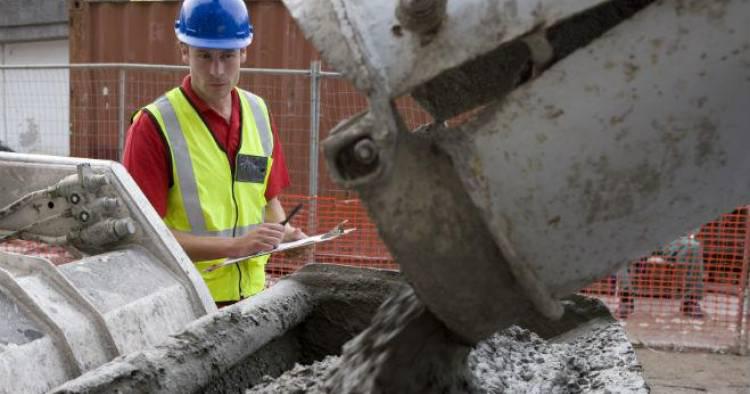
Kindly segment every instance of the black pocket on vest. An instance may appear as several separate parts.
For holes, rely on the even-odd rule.
[[[268,158],[263,156],[256,156],[239,154],[237,158],[237,173],[236,180],[240,182],[260,183],[264,183],[268,166]]]

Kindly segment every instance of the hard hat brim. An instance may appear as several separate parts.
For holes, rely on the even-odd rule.
[[[253,38],[252,32],[247,38],[229,39],[206,39],[193,37],[180,33],[178,29],[174,29],[179,41],[192,47],[206,49],[241,49],[250,45]]]

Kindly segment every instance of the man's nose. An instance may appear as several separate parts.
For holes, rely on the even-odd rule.
[[[215,58],[211,60],[211,63],[210,72],[212,76],[219,76],[223,75],[224,71],[224,65],[221,59]]]

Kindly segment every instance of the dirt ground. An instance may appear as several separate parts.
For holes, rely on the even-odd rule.
[[[689,352],[676,352],[639,347],[635,349],[638,358],[644,369],[644,377],[652,389],[652,393],[659,394],[717,393],[721,394],[750,393],[750,357],[725,354],[720,354]]]

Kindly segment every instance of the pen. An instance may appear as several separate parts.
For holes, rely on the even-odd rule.
[[[300,203],[296,205],[288,215],[282,222],[279,223],[282,225],[286,225],[298,211],[302,208],[303,204],[301,203]]]

